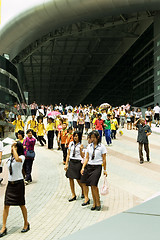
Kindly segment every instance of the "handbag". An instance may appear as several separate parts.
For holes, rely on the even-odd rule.
[[[31,158],[35,158],[35,152],[32,150],[27,150],[26,155],[26,157]]]
[[[105,175],[104,180],[102,187],[100,191],[101,195],[107,195],[109,192],[109,188],[106,176]]]

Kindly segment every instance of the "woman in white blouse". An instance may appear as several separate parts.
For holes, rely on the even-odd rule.
[[[65,168],[64,168],[66,172],[66,177],[69,178],[72,197],[73,198],[69,199],[69,202],[76,200],[75,188],[74,183],[74,179],[76,179],[82,190],[82,196],[80,197],[84,198],[83,193],[82,185],[80,182],[81,174],[82,162],[81,164],[82,158],[80,153],[80,149],[81,143],[82,135],[79,131],[75,131],[73,134],[73,141],[69,144],[67,157],[66,161]]]
[[[104,175],[108,176],[107,175],[106,168],[106,148],[100,141],[100,136],[98,132],[98,131],[93,130],[91,134],[91,141],[92,143],[88,145],[86,153],[86,158],[82,168],[81,173],[83,176],[83,180],[86,179],[86,181],[85,181],[87,186],[91,186],[92,195],[93,199],[93,208],[92,206],[91,210],[97,210],[99,211],[101,209],[99,191],[98,186],[98,182],[101,175],[102,167],[102,163],[103,165],[104,171]]]
[[[0,237],[2,237],[6,235],[7,234],[7,230],[6,225],[8,215],[10,206],[20,206],[23,215],[24,221],[24,227],[21,232],[23,233],[28,231],[30,230],[30,226],[27,219],[27,210],[25,206],[25,190],[23,177],[22,173],[22,169],[25,158],[24,153],[23,147],[22,143],[18,142],[16,142],[12,145],[11,152],[11,156],[8,161],[8,167],[9,171],[8,180],[8,184],[6,189],[4,206],[3,217],[3,224],[0,233]]]

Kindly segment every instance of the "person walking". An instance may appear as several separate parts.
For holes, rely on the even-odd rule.
[[[86,158],[81,170],[81,174],[83,175],[83,180],[85,177],[86,181],[85,181],[87,186],[91,186],[92,195],[93,199],[93,205],[91,209],[92,211],[95,210],[100,211],[101,207],[100,203],[100,199],[98,185],[99,179],[101,175],[102,167],[102,163],[103,165],[104,171],[104,175],[107,176],[106,167],[106,152],[107,154],[106,148],[100,141],[100,136],[98,131],[93,130],[91,133],[91,141],[92,143],[88,145],[86,152]]]
[[[111,136],[111,125],[110,116],[108,113],[107,118],[104,123],[105,131],[105,135],[106,141],[109,147],[112,143]]]
[[[151,127],[152,119],[152,114],[151,107],[148,107],[146,112],[145,113],[145,119],[147,124]]]
[[[17,139],[18,137],[18,131],[21,130],[22,130],[23,132],[25,125],[21,118],[21,117],[20,113],[17,117],[17,119],[12,122],[11,122],[14,126],[15,124],[15,135]]]
[[[120,115],[120,119],[121,127],[124,128],[125,120],[126,113],[124,109],[123,108],[122,106],[121,108]]]
[[[55,124],[56,123],[54,123],[52,118],[48,118],[48,123],[46,128],[48,141],[48,149],[53,149],[54,136]]]
[[[66,161],[65,168],[64,168],[66,172],[66,177],[69,178],[70,185],[72,196],[72,198],[68,201],[71,202],[77,199],[75,192],[74,179],[76,179],[78,183],[82,190],[82,196],[83,194],[83,190],[82,185],[80,182],[81,177],[81,173],[80,173],[82,166],[82,162],[81,164],[82,158],[80,153],[80,149],[82,136],[81,132],[77,131],[76,130],[73,134],[73,139],[74,141],[69,144],[68,152]]]
[[[83,136],[83,134],[85,120],[84,116],[82,111],[80,111],[77,122],[79,133],[80,131]]]
[[[16,139],[17,143],[18,141],[22,143],[23,145],[24,137],[24,131],[20,130],[18,132],[18,138]]]
[[[58,138],[58,144],[59,146],[61,141],[61,148],[63,152],[63,164],[67,163],[66,162],[67,152],[66,144],[67,136],[68,132],[67,134],[67,125],[68,124],[64,123],[62,125],[62,129],[63,130],[59,131]]]
[[[12,145],[11,150],[11,156],[7,162],[9,171],[8,179],[8,183],[5,194],[4,206],[3,215],[3,223],[2,227],[0,231],[0,237],[6,236],[7,232],[6,224],[10,206],[20,206],[24,220],[24,226],[21,232],[24,233],[30,230],[30,225],[28,221],[27,214],[27,210],[25,206],[25,190],[23,177],[22,172],[23,162],[24,164],[25,158],[24,153],[23,146],[20,142],[16,142]]]
[[[137,120],[134,124],[138,129],[138,134],[137,141],[139,144],[139,152],[140,164],[143,164],[144,160],[143,155],[143,146],[144,144],[144,148],[146,152],[147,161],[149,162],[150,160],[149,151],[149,147],[148,136],[151,135],[152,132],[150,126],[146,125],[145,123],[145,119],[141,118]]]
[[[32,119],[27,122],[27,130],[30,129],[32,129],[33,132],[33,136],[37,139],[37,126],[38,124],[35,118],[35,115],[32,115]]]
[[[157,103],[155,107],[153,109],[154,115],[154,119],[156,123],[156,127],[159,127],[159,122],[160,110],[159,103]]]
[[[102,135],[104,122],[101,118],[102,115],[99,113],[98,115],[98,119],[96,120],[94,124],[95,124],[95,129],[99,132],[100,136],[100,142],[102,139]]]
[[[46,140],[44,138],[45,131],[45,127],[43,122],[43,118],[41,117],[39,117],[38,120],[37,129],[37,133],[38,141],[40,142],[41,146],[45,146],[43,145],[46,144]]]
[[[24,169],[25,177],[25,183],[28,184],[30,182],[32,182],[32,175],[31,177],[32,167],[35,156],[34,148],[36,140],[33,136],[33,133],[31,129],[28,129],[27,132],[27,136],[23,143],[24,148],[25,160],[23,168]]]

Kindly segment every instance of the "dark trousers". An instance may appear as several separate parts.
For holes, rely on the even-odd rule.
[[[37,136],[36,132],[33,131],[33,136],[37,139],[38,139]]]
[[[67,152],[67,147],[66,149],[65,144],[61,144],[61,146],[63,153],[63,162],[66,162]]]
[[[78,128],[79,132],[81,132],[83,135],[84,125],[85,124],[78,124]]]
[[[102,130],[98,130],[98,131],[100,135],[100,141],[102,138]]]
[[[53,147],[54,134],[54,130],[52,131],[48,131],[47,138],[48,136],[48,149],[52,149]]]
[[[111,130],[111,137],[112,139],[116,139],[116,130]]]
[[[105,135],[106,141],[108,145],[112,143],[111,138],[111,130],[109,129],[105,129]]]
[[[32,180],[31,174],[32,170],[33,160],[34,159],[29,158],[25,159],[25,161],[23,167],[25,174],[25,180],[28,181],[30,180],[31,182]]]
[[[18,139],[18,132],[15,133],[16,139]]]
[[[144,149],[146,152],[146,156],[148,161],[150,159],[149,154],[149,147],[148,143],[143,143],[145,144],[139,142],[139,155],[140,161],[144,161],[143,156],[143,145],[144,145]]]
[[[46,144],[46,139],[45,141],[44,136],[38,136],[38,141],[40,142],[41,146],[45,146],[43,145]]]

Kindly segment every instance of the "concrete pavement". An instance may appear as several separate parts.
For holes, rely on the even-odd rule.
[[[62,163],[62,152],[55,150],[48,150],[47,148],[36,145],[36,157],[33,168],[33,183],[27,186],[26,187],[26,206],[28,210],[29,221],[31,226],[31,230],[25,234],[20,233],[23,226],[23,219],[19,207],[11,207],[7,225],[9,234],[2,239],[13,240],[28,240],[32,239],[36,240],[41,239],[41,240],[60,239],[77,231],[128,209],[135,206],[149,198],[160,191],[160,159],[159,161],[160,151],[159,144],[160,140],[160,136],[154,133],[149,137],[151,154],[151,163],[146,162],[141,165],[139,164],[138,153],[138,146],[136,142],[137,131],[124,129],[124,136],[117,135],[117,140],[114,140],[112,146],[107,148],[108,152],[107,157],[107,166],[109,187],[110,187],[108,196],[101,196],[102,210],[99,212],[90,210],[91,206],[81,207],[81,203],[84,201],[80,199],[81,192],[79,187],[76,183],[76,192],[78,196],[77,200],[69,204],[68,200],[71,196],[68,179],[65,176],[64,167]],[[4,181],[2,186],[0,186],[0,227],[2,222],[2,216],[4,193],[7,181],[7,170],[5,166],[5,170],[3,173]],[[103,175],[98,186],[102,187]],[[90,192],[90,198],[92,199]]]

